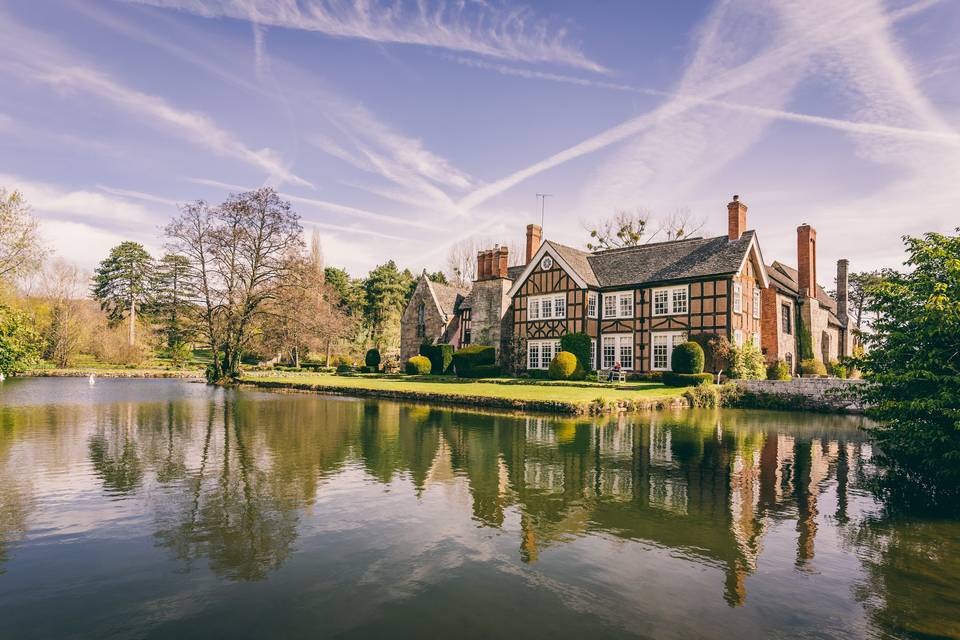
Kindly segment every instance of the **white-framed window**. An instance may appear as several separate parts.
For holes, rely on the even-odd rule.
[[[753,308],[752,310],[753,318],[758,319],[761,317],[761,291],[759,287],[755,286],[753,290]]]
[[[655,332],[652,334],[651,363],[651,369],[657,371],[672,370],[672,354],[674,347],[686,341],[686,336],[685,332],[679,331],[673,332]]]
[[[622,369],[631,370],[634,368],[633,356],[634,350],[632,334],[611,334],[602,336],[602,369],[612,369],[618,361]]]
[[[529,298],[528,305],[528,320],[559,319],[566,318],[566,293],[560,293],[541,296],[533,296]]]
[[[561,349],[559,340],[530,340],[527,345],[527,369],[547,369],[554,357]]]
[[[597,342],[595,338],[591,338],[590,353],[590,367],[595,369],[597,360],[596,359]]]
[[[744,343],[744,335],[742,330],[738,329],[734,331],[734,342],[737,347],[743,347]]]
[[[598,312],[598,294],[595,292],[588,292],[587,297],[587,318],[597,318]]]
[[[633,292],[616,292],[604,294],[604,318],[630,318],[634,316],[633,311],[634,301]]]
[[[733,312],[738,314],[742,313],[742,286],[739,282],[735,282],[733,286]]]
[[[652,293],[653,305],[653,315],[658,316],[682,314],[688,313],[689,307],[689,285],[683,285],[676,287],[667,287],[654,289]]]
[[[753,345],[758,348],[760,347],[760,334],[757,332],[752,332],[750,336],[750,340]]]

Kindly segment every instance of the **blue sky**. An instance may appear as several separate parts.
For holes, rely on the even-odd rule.
[[[290,198],[308,229],[319,228],[328,262],[360,274],[390,257],[410,269],[443,268],[450,244],[473,236],[503,243],[521,240],[525,224],[539,219],[536,193],[548,193],[545,236],[582,247],[586,224],[621,209],[643,208],[662,218],[682,208],[707,221],[703,235],[725,234],[727,200],[736,192],[749,206],[749,226],[758,230],[766,259],[795,263],[795,227],[805,221],[818,228],[820,270],[846,256],[854,270],[897,265],[902,259],[900,235],[949,230],[960,223],[960,1],[805,0],[732,0],[716,2],[562,1],[522,4],[479,1],[402,3],[373,0],[0,0],[0,185],[24,191],[57,255],[90,268],[121,239],[135,239],[160,253],[163,227],[179,201],[221,201],[229,191],[271,185]]]

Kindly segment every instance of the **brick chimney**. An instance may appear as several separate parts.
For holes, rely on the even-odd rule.
[[[837,263],[836,288],[837,304],[837,314],[842,326],[848,325],[849,289],[848,275],[849,265],[849,260],[845,259],[840,259]]]
[[[485,251],[478,251],[477,256],[477,265],[475,281],[483,280],[487,277],[486,270],[486,264]]]
[[[499,246],[494,249],[494,264],[492,276],[496,278],[507,278],[508,266],[508,247],[504,246]]]
[[[809,225],[805,223],[797,228],[798,266],[798,284],[801,297],[815,297],[817,281],[816,276],[816,231]]]
[[[747,222],[747,206],[739,201],[739,195],[733,195],[733,199],[728,205],[728,239],[732,241],[739,240],[746,228]]]
[[[540,247],[542,238],[542,228],[538,225],[532,224],[528,224],[526,230],[526,264],[529,264]]]

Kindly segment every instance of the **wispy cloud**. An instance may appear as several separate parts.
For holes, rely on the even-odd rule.
[[[362,39],[376,42],[426,46],[466,52],[492,57],[538,63],[557,63],[596,72],[605,72],[603,66],[591,60],[570,42],[567,28],[552,26],[550,22],[536,17],[531,10],[497,3],[427,0],[406,4],[376,0],[348,0],[339,2],[332,0],[127,0],[144,4],[183,11],[206,17],[223,17],[255,21],[262,25],[318,32],[334,37]]]
[[[97,189],[106,193],[124,198],[128,198],[161,204],[172,207],[178,206],[182,202],[171,199],[139,191],[112,187],[101,185],[97,185]]]
[[[77,56],[62,49],[41,34],[32,32],[5,17],[0,22],[0,49],[6,61],[3,66],[28,81],[40,82],[58,89],[86,93],[105,101],[151,124],[174,132],[190,141],[201,145],[221,155],[232,157],[267,172],[274,179],[312,188],[311,183],[293,173],[273,150],[266,148],[258,150],[251,149],[231,133],[223,129],[206,115],[176,108],[163,98],[138,91],[123,84],[98,69],[77,62]]]
[[[66,189],[60,186],[44,182],[26,179],[20,176],[0,173],[0,185],[21,191],[32,207],[46,218],[67,218],[77,221],[89,220],[109,221],[131,227],[137,226],[156,218],[151,211],[138,204],[129,202],[126,198],[112,198],[99,192],[82,189]]]

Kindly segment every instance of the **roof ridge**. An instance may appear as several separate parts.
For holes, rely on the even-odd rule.
[[[589,254],[593,256],[600,255],[604,255],[617,252],[625,252],[631,250],[637,250],[649,247],[661,246],[669,244],[677,244],[694,241],[715,240],[721,238],[725,238],[725,236],[719,236],[709,237],[697,236],[693,237],[664,241],[653,243],[647,243],[631,246],[600,250]],[[752,233],[752,231],[748,231],[743,234]]]

